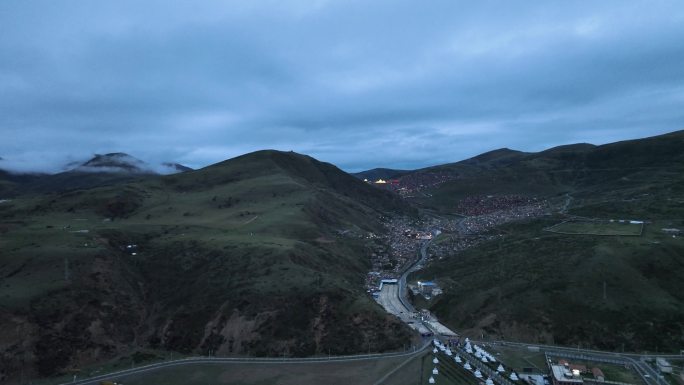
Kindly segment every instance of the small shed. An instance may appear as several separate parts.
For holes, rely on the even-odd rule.
[[[605,377],[604,374],[600,368],[595,367],[591,369],[591,371],[594,377],[597,381],[603,382],[605,381]]]

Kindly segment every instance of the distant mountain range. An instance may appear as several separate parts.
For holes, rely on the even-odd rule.
[[[64,166],[64,172],[81,172],[114,173],[145,174],[168,174],[180,172],[192,171],[192,168],[177,163],[169,162],[165,162],[157,166],[148,163],[126,153],[118,152],[116,153],[96,154],[90,159],[84,162],[73,162]],[[38,172],[39,173],[27,173],[37,175],[46,174]],[[0,161],[6,160],[0,157]]]
[[[610,350],[645,351],[677,351],[684,343],[684,282],[684,243],[680,235],[672,235],[664,231],[684,232],[684,130],[664,135],[597,146],[582,144],[557,147],[536,153],[524,153],[502,148],[464,161],[418,170],[400,177],[397,189],[406,187],[409,201],[445,214],[458,212],[463,199],[515,196],[533,197],[548,202],[555,210],[540,218],[518,221],[487,231],[492,240],[449,257],[439,259],[414,276],[418,279],[435,279],[445,287],[444,294],[426,305],[450,326],[470,336],[572,346],[580,345]],[[603,224],[627,219],[645,222],[641,236],[558,234],[546,229],[566,221],[592,229],[594,223]],[[505,214],[494,212],[491,219]]]
[[[126,153],[110,153],[106,154],[96,154],[90,159],[84,162],[71,163],[65,166],[66,171],[53,174],[17,174],[6,171],[0,169],[0,194],[8,195],[23,194],[30,192],[43,193],[53,191],[63,191],[109,185],[135,179],[148,178],[163,175],[192,171],[189,167],[176,163],[164,163],[156,167]]]
[[[623,344],[629,349],[673,349],[684,341],[683,243],[660,228],[684,228],[684,130],[666,135],[599,146],[577,144],[531,153],[500,148],[463,161],[415,170],[375,169],[353,175],[303,154],[268,150],[253,152],[193,171],[172,163],[165,166],[184,172],[165,175],[127,153],[102,154],[55,175],[16,175],[0,171],[0,278],[3,289],[0,299],[0,329],[18,332],[0,334],[0,380],[32,374],[31,378],[52,376],[117,358],[172,352],[208,355],[301,356],[401,349],[410,339],[410,330],[375,304],[363,287],[373,253],[386,253],[387,219],[400,217],[416,223],[425,218],[458,218],[457,208],[464,198],[522,196],[565,209],[491,229],[477,247],[431,262],[414,277],[436,279],[445,293],[417,306],[428,308],[454,329],[467,334],[533,342],[548,342],[616,349]],[[546,227],[574,218],[639,218],[647,223],[642,237],[578,236],[547,232]],[[397,181],[379,189],[371,182],[382,178]],[[468,242],[471,238],[458,236],[453,240],[438,239],[433,242]]]
[[[192,171],[192,169],[177,163],[162,163],[159,167],[155,167],[137,158],[125,153],[110,153],[106,154],[95,154],[94,157],[83,163],[74,165],[67,171],[82,172],[100,172],[117,173],[140,174],[167,174],[179,172]]]
[[[351,174],[360,179],[365,179],[369,181],[376,181],[380,179],[384,180],[397,178],[401,176],[413,172],[410,170],[402,170],[383,168],[375,168],[373,169]]]
[[[474,194],[530,194],[545,196],[570,192],[592,194],[604,194],[631,178],[635,180],[656,179],[671,176],[670,170],[676,170],[684,161],[684,130],[649,138],[619,142],[598,146],[584,143],[560,146],[536,153],[528,153],[504,148],[488,152],[466,160],[409,171],[401,170],[386,170],[381,174],[375,174],[375,170],[354,174],[361,179],[364,175],[392,177],[400,182],[390,187],[396,189],[406,187],[416,200],[437,207],[447,209],[457,198]],[[422,192],[430,193],[427,198]],[[628,184],[637,188],[636,184]]]

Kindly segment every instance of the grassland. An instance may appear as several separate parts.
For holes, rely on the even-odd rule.
[[[634,223],[605,220],[597,221],[565,221],[547,228],[546,230],[552,232],[564,234],[589,235],[622,236],[641,236],[643,228],[643,223]]]
[[[537,153],[524,153],[503,149],[460,162],[417,171],[451,176],[445,182],[427,190],[416,202],[444,213],[452,213],[462,198],[475,195],[518,194],[547,200],[554,208],[545,218],[509,224],[492,231],[501,237],[435,263],[411,279],[439,279],[445,292],[429,305],[448,326],[467,335],[526,341],[588,346],[606,349],[677,351],[684,342],[684,287],[683,238],[665,234],[661,228],[684,228],[684,154],[681,150],[684,139],[684,131],[661,136],[600,146],[582,145],[564,146]],[[645,220],[642,236],[621,236],[638,234],[640,226],[606,222],[611,218]],[[583,222],[567,220],[578,217],[591,218]]]
[[[684,336],[684,300],[681,277],[684,267],[681,257],[684,253],[684,240],[664,234],[660,228],[683,225],[678,221],[657,221],[645,227],[642,237],[604,237],[557,234],[543,231],[554,218],[511,224],[497,230],[504,235],[499,240],[484,243],[459,255],[436,262],[414,276],[413,279],[438,277],[445,292],[431,304],[431,308],[448,326],[467,335],[535,342],[553,343],[574,346],[578,344],[609,350],[654,351],[678,351]]]
[[[336,385],[359,384],[372,384],[407,359],[405,357],[388,359],[344,362],[296,363],[272,364],[264,363],[206,364],[188,365],[157,370],[138,375],[122,377],[116,379],[128,385],[202,385],[209,384],[254,385],[276,384],[283,385],[312,385],[325,384]]]
[[[511,369],[519,373],[523,373],[525,368],[532,368],[545,373],[548,369],[544,352],[534,352],[530,351],[526,348],[519,348],[496,345],[492,345],[486,348],[490,352],[496,355],[496,358],[506,366],[506,368]]]
[[[0,355],[5,363],[0,370],[0,379],[19,372],[21,366],[35,378],[83,367],[142,348],[185,353],[273,356],[304,356],[320,353],[347,354],[370,349],[374,352],[401,349],[410,336],[406,327],[390,317],[363,293],[362,283],[369,266],[365,234],[383,231],[377,218],[389,211],[403,210],[401,201],[330,166],[297,154],[262,152],[185,174],[95,188],[19,197],[0,205],[0,287],[0,329],[13,332],[0,332]],[[135,256],[126,246],[136,244]]]
[[[670,219],[684,217],[681,197],[684,192],[684,153],[680,150],[684,142],[684,130],[673,133],[645,139],[621,142],[600,146],[583,145],[563,146],[536,153],[526,153],[505,149],[498,150],[459,162],[417,170],[401,178],[420,179],[422,174],[448,175],[444,182],[428,190],[415,200],[422,205],[437,209],[444,213],[453,213],[459,200],[469,196],[515,194],[556,200],[568,193],[575,198],[574,214],[590,218],[627,218],[621,215],[630,214],[630,218]]]
[[[623,382],[633,384],[644,384],[643,380],[637,373],[630,369],[623,366],[607,364],[605,363],[584,362],[580,362],[590,368],[595,367],[599,368],[604,374],[606,380],[611,381]]]

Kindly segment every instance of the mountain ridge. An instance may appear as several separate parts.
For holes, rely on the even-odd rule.
[[[463,162],[437,170],[451,177],[422,189],[410,200],[443,213],[454,212],[469,202],[474,205],[473,215],[465,222],[494,220],[507,216],[507,210],[514,210],[517,201],[545,202],[548,208],[543,215],[519,218],[477,234],[485,238],[474,247],[444,255],[413,276],[417,279],[437,279],[445,293],[427,305],[443,322],[468,336],[570,346],[580,345],[605,350],[645,350],[676,351],[684,341],[684,325],[676,320],[684,319],[684,287],[678,277],[684,274],[684,246],[679,235],[673,236],[662,229],[682,230],[684,180],[684,130],[669,134],[596,146],[578,145],[561,147],[519,157],[503,166],[496,161],[479,165]],[[633,226],[642,226],[636,234],[625,236],[620,225],[631,221]],[[464,240],[455,232],[451,242],[457,244]],[[567,226],[578,230],[555,230],[557,226]],[[492,209],[486,202],[501,203]],[[484,203],[484,211],[476,209]]]
[[[266,151],[230,159],[192,172],[123,181],[110,185],[15,198],[0,205],[0,230],[8,252],[0,256],[0,271],[9,296],[0,298],[0,328],[27,328],[23,339],[0,335],[0,345],[8,347],[0,353],[6,363],[0,375],[15,376],[22,365],[19,352],[33,352],[34,361],[24,363],[25,370],[44,376],[59,374],[74,365],[100,362],[118,355],[133,355],[136,349],[153,349],[193,354],[280,356],[305,356],[324,353],[345,354],[369,350],[382,351],[400,349],[410,336],[407,327],[385,313],[366,293],[362,284],[370,265],[368,255],[375,238],[368,235],[385,232],[381,218],[390,212],[412,214],[397,196],[371,187],[331,165],[300,154]],[[39,236],[41,244],[31,241]]]

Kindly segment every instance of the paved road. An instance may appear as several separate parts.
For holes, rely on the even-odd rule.
[[[383,284],[382,289],[379,294],[378,301],[385,309],[388,312],[395,315],[405,322],[411,320],[410,316],[411,312],[400,300],[398,294],[399,288],[399,284]]]
[[[420,252],[420,257],[417,261],[407,268],[398,281],[399,290],[398,291],[398,298],[401,303],[411,312],[415,312],[416,310],[407,298],[407,284],[406,286],[407,277],[409,274],[420,269],[425,262],[427,258],[427,249],[431,241],[426,241],[421,245]]]
[[[59,385],[99,385],[100,381],[109,380],[120,381],[127,377],[170,367],[184,366],[202,364],[315,364],[321,364],[335,362],[347,362],[386,359],[401,357],[408,357],[420,354],[431,346],[429,341],[421,347],[412,351],[404,352],[377,354],[371,354],[344,356],[318,357],[308,358],[228,358],[206,357],[195,357],[162,362],[93,377],[72,382],[66,382]]]

